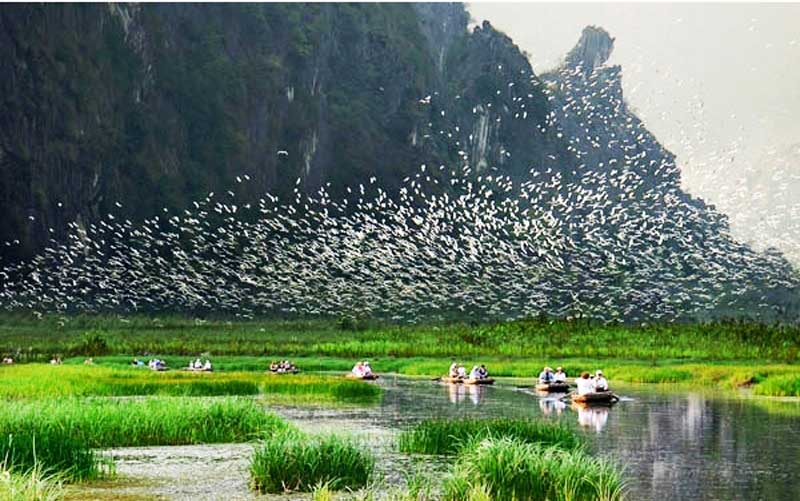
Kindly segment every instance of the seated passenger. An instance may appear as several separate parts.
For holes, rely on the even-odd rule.
[[[210,372],[213,371],[212,366],[212,365],[209,359],[206,359],[206,360],[203,366],[203,370],[206,371]]]
[[[567,376],[565,372],[563,371],[562,367],[557,367],[556,371],[553,376],[553,381],[555,382],[562,383],[566,383],[567,381]]]
[[[594,391],[594,383],[590,378],[589,373],[584,371],[579,378],[576,378],[577,389],[578,395],[583,395],[595,392]]]
[[[194,363],[194,369],[197,370],[201,370],[203,366],[203,365],[200,358],[197,358]]]
[[[604,391],[608,391],[609,387],[608,382],[604,377],[601,370],[597,370],[596,375],[594,379],[594,385],[595,391],[601,392]]]
[[[485,366],[485,365],[482,364],[478,370],[479,376],[480,379],[484,379],[488,378],[488,371]]]
[[[479,369],[480,368],[476,365],[475,364],[469,374],[469,379],[474,380],[476,380],[481,379]]]
[[[449,370],[448,374],[450,378],[457,378],[458,376],[458,367],[457,362],[453,361],[449,369]]]
[[[374,373],[373,372],[368,361],[364,361],[363,366],[364,375],[366,376],[370,376]]]
[[[365,374],[364,366],[362,362],[360,361],[353,367],[352,371],[353,375],[357,377],[363,377]]]
[[[271,370],[269,371],[275,372],[278,370],[279,366],[278,362],[272,361],[269,368]]]
[[[460,379],[465,379],[467,378],[467,374],[465,369],[463,365],[459,365],[457,369],[457,377]]]
[[[539,382],[544,384],[548,384],[554,382],[554,378],[551,367],[545,367],[543,371],[540,373],[539,378]]]

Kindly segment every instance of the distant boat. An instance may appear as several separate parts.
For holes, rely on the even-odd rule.
[[[363,380],[377,380],[380,376],[376,374],[371,374],[360,376],[358,376],[352,373],[348,373],[345,377],[350,379]]]
[[[486,377],[488,378],[474,379],[467,379],[462,382],[467,385],[490,385],[494,384],[494,379],[490,378]]]

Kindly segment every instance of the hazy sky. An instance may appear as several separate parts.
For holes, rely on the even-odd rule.
[[[728,214],[748,209],[747,197],[733,195],[738,180],[755,167],[765,176],[790,164],[800,175],[800,162],[788,157],[791,146],[800,144],[800,4],[578,3],[469,3],[468,8],[476,23],[487,19],[498,29],[507,33],[521,48],[529,53],[534,70],[540,73],[557,65],[578,40],[583,27],[590,24],[602,26],[617,40],[610,64],[620,64],[623,69],[623,85],[626,98],[661,142],[677,155],[688,191],[715,203]]]

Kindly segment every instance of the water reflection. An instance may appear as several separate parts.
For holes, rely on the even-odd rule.
[[[459,404],[466,401],[467,397],[475,405],[480,405],[483,401],[486,390],[486,386],[476,385],[452,384],[445,384],[446,389],[449,401],[454,404]]]
[[[539,407],[543,415],[548,416],[552,415],[554,413],[559,416],[562,414],[567,407],[566,403],[565,403],[559,399],[553,398],[539,398]]]
[[[610,410],[610,407],[602,406],[589,406],[574,404],[572,407],[578,415],[578,421],[579,425],[585,428],[593,429],[597,433],[602,432],[607,423]]]

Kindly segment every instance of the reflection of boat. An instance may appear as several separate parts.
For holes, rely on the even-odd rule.
[[[594,428],[598,433],[601,432],[606,425],[610,409],[609,409],[608,405],[594,406],[589,406],[585,404],[573,403],[572,407],[578,414],[578,419],[579,425],[586,427]]]
[[[441,382],[451,384],[459,384],[465,381],[462,378],[445,376],[442,376],[440,379]]]
[[[579,395],[572,395],[571,398],[573,403],[585,405],[611,405],[619,401],[619,397],[614,394],[610,391],[606,391],[602,392],[596,392]]]
[[[478,385],[469,385],[462,387],[467,389],[470,399],[474,405],[478,405],[482,402],[485,392],[484,386]]]
[[[553,398],[543,398],[539,400],[539,406],[541,411],[543,415],[550,415],[554,410],[559,416],[566,407],[566,403],[565,403],[559,399]]]
[[[376,374],[371,374],[360,376],[358,376],[352,373],[348,373],[346,376],[347,378],[361,380],[368,380],[366,381],[377,380],[380,376]]]
[[[449,399],[451,403],[456,404],[463,402],[467,396],[467,388],[460,384],[448,384],[446,386]]]
[[[567,393],[569,390],[569,384],[565,382],[556,382],[552,383],[540,383],[535,386],[536,390],[541,392],[556,393]]]
[[[490,385],[494,384],[494,379],[490,378],[486,377],[488,378],[476,379],[467,379],[462,382],[467,385]]]

